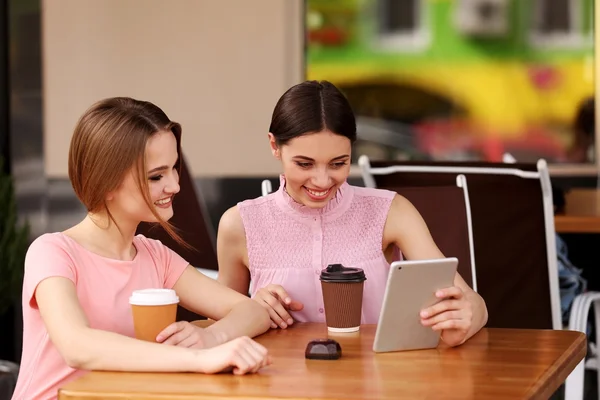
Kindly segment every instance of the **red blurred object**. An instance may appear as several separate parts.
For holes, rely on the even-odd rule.
[[[533,126],[522,132],[517,137],[509,138],[503,138],[500,132],[482,127],[477,127],[462,120],[455,119],[451,120],[443,120],[429,121],[413,126],[417,134],[416,142],[419,150],[436,158],[444,158],[455,153],[470,153],[479,154],[483,160],[493,162],[500,162],[505,152],[530,152],[552,160],[562,160],[565,156],[565,150],[558,140],[554,139],[551,132],[546,128]]]
[[[560,75],[560,71],[553,67],[549,66],[538,65],[536,66],[529,66],[528,73],[530,78],[535,87],[541,90],[549,90],[557,86],[560,82],[561,77]]]
[[[325,27],[323,28],[309,31],[309,41],[312,43],[318,43],[323,45],[332,46],[339,46],[345,44],[349,36],[342,30],[336,27]]]

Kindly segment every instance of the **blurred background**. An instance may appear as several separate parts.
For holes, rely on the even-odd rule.
[[[520,161],[531,161],[542,158],[555,163],[594,163],[593,145],[577,150],[579,132],[574,131],[574,119],[578,110],[594,93],[593,0],[307,0],[306,19],[308,40],[307,59],[307,78],[331,80],[345,91],[359,117],[361,142],[356,146],[355,155],[363,153],[378,159],[440,159],[500,161],[507,151]]]
[[[184,152],[193,179],[214,227],[225,209],[241,199],[259,195],[260,180],[270,178],[277,185],[278,165],[269,154],[266,137],[271,113],[277,98],[290,86],[305,79],[328,79],[346,93],[357,115],[359,140],[354,148],[354,159],[364,153],[375,159],[436,159],[500,161],[506,152],[521,162],[545,158],[552,166],[553,175],[564,185],[574,180],[594,183],[597,169],[594,122],[594,37],[592,0],[258,0],[179,0],[166,6],[163,0],[5,0],[5,89],[3,151],[15,180],[20,213],[28,218],[34,235],[63,229],[79,219],[79,204],[73,196],[67,174],[67,154],[71,133],[78,117],[94,102],[108,96],[126,95],[155,102],[184,127]],[[587,118],[576,118],[587,110]]]
[[[13,178],[19,221],[29,223],[31,240],[46,232],[60,231],[78,222],[86,213],[74,195],[67,174],[67,155],[71,133],[80,115],[95,101],[112,96],[129,96],[154,102],[183,127],[183,152],[189,171],[191,204],[202,218],[187,215],[187,229],[205,235],[210,252],[221,213],[241,200],[259,196],[261,180],[268,179],[278,187],[279,164],[270,155],[267,136],[270,119],[276,101],[287,88],[306,79],[330,80],[347,95],[357,115],[359,139],[354,148],[353,160],[366,153],[373,159],[462,160],[500,161],[508,155],[520,161],[548,160],[553,184],[558,188],[597,187],[599,153],[595,123],[594,0],[63,0],[0,0],[0,148],[5,171]],[[0,340],[0,359],[19,361],[20,353],[20,306],[18,301],[0,319]],[[351,183],[363,185],[357,166],[352,166]],[[214,259],[206,265],[196,265],[216,270]]]

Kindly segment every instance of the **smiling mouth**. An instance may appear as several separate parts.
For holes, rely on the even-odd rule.
[[[156,206],[164,208],[169,207],[172,202],[173,196],[170,197],[158,200],[154,203]]]
[[[324,191],[318,191],[310,189],[306,187],[304,187],[304,188],[309,195],[309,197],[310,197],[316,200],[321,200],[327,198],[332,188],[330,188]]]

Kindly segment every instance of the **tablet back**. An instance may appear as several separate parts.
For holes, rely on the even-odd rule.
[[[445,258],[443,259],[407,261],[401,261],[392,263],[390,270],[383,302],[373,346],[374,352],[383,352],[432,348],[437,347],[439,341],[440,333],[422,325],[419,311],[440,301],[434,296],[437,290],[453,286],[458,262],[457,258]]]

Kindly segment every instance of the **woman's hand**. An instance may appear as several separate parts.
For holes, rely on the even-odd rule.
[[[461,288],[455,286],[444,289],[438,290],[435,296],[442,300],[436,304],[421,311],[421,323],[425,326],[429,326],[435,331],[441,331],[441,339],[450,346],[457,346],[463,343],[467,339],[473,323],[473,309],[472,305]]]
[[[300,302],[292,300],[291,298],[281,285],[271,284],[260,289],[253,298],[256,301],[268,311],[271,319],[271,328],[276,329],[278,326],[284,329],[293,324],[293,319],[288,311],[298,311],[303,309],[303,304]]]
[[[266,348],[248,337],[240,337],[224,344],[208,349],[199,351],[198,357],[199,363],[199,372],[210,374],[232,370],[235,375],[241,375],[249,373],[255,373],[260,369],[271,364],[271,361]]]
[[[156,341],[164,344],[190,348],[204,349],[218,346],[226,341],[225,337],[217,332],[201,328],[185,321],[179,321],[170,325],[158,334]]]

